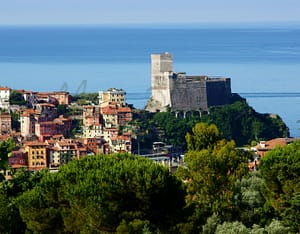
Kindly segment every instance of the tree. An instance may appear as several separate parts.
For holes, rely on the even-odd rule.
[[[203,224],[209,221],[203,220],[203,216],[207,217],[214,214],[220,217],[224,220],[229,219],[236,208],[234,199],[235,189],[234,185],[236,180],[241,179],[248,171],[247,161],[249,154],[235,148],[235,143],[232,141],[221,140],[218,130],[215,125],[210,125],[199,123],[193,128],[193,134],[187,134],[186,138],[189,150],[185,155],[186,169],[179,169],[178,175],[186,181],[187,193],[187,202],[188,206],[193,208],[194,212],[189,221],[194,227],[193,232],[200,232]]]
[[[10,180],[2,181],[0,184],[0,233],[17,233],[15,234],[25,233],[26,227],[25,223],[22,221],[18,207],[17,202],[18,196],[27,191],[33,188],[40,180],[46,172],[44,171],[33,174],[27,170],[19,170],[12,174],[12,178]]]
[[[210,114],[203,117],[201,121],[209,123],[214,123],[219,129],[222,135],[225,139],[229,140],[233,139],[237,145],[241,145],[250,144],[251,140],[255,140],[256,141],[270,139],[277,137],[285,137],[289,135],[289,131],[288,128],[279,116],[272,115],[268,114],[262,114],[258,113],[251,107],[247,104],[246,100],[239,100],[229,105],[218,107],[214,107],[210,109]]]
[[[281,216],[285,225],[292,227],[294,232],[299,232],[300,230],[300,181],[300,140],[284,147],[278,147],[266,154],[261,160],[259,168],[264,181],[263,186],[263,194],[267,201]]]
[[[187,189],[190,201],[198,203],[199,207],[207,209],[213,213],[225,215],[234,208],[233,195],[234,197],[234,184],[237,179],[239,179],[248,172],[247,161],[248,156],[242,151],[235,149],[235,145],[233,141],[229,142],[221,141],[212,149],[204,149],[200,151],[190,151],[186,154],[185,159],[189,172],[190,177]]]
[[[143,229],[145,225],[165,231],[170,229],[177,222],[184,204],[185,193],[181,183],[177,178],[169,174],[168,169],[143,158],[124,154],[111,156],[103,155],[89,157],[71,162],[61,168],[59,173],[55,174],[50,173],[43,177],[40,184],[20,197],[19,202],[21,215],[30,230],[38,232],[55,232],[62,230],[70,233],[87,232],[112,232],[124,230],[134,233]]]
[[[209,125],[206,123],[199,123],[194,126],[192,130],[192,134],[188,133],[187,132],[186,138],[187,146],[188,150],[193,151],[199,151],[203,149],[207,149],[214,146],[220,139],[220,134],[218,128],[213,124]]]
[[[24,98],[23,94],[15,90],[13,90],[10,94],[9,101],[11,105],[26,105],[26,102]]]
[[[235,181],[235,197],[237,209],[238,211],[237,220],[240,221],[249,228],[255,224],[264,225],[267,223],[271,222],[272,218],[274,218],[274,210],[265,204],[266,201],[261,191],[261,188],[263,181],[258,170],[257,172],[253,172],[246,175],[240,180]]]
[[[228,222],[224,222],[223,224],[217,226],[216,232],[214,233],[219,234],[248,234],[249,232],[249,231],[241,222],[237,222],[237,221],[232,223]]]
[[[8,158],[9,152],[10,154],[12,150],[15,146],[15,143],[12,138],[10,138],[5,141],[0,142],[0,168],[7,168],[8,166]]]

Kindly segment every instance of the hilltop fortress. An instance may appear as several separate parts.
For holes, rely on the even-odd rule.
[[[151,112],[161,111],[165,111],[168,106],[174,111],[207,110],[209,107],[229,104],[232,96],[231,89],[231,83],[230,78],[219,78],[204,76],[189,76],[184,73],[179,73],[173,72],[173,59],[171,53],[164,53],[160,54],[151,54],[151,81],[152,95],[147,104],[145,109]]]

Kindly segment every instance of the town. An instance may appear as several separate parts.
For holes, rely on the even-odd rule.
[[[0,117],[1,130],[0,132],[2,141],[12,138],[16,141],[18,146],[13,150],[9,159],[9,166],[14,169],[26,167],[31,171],[41,170],[47,168],[51,170],[55,170],[61,165],[65,164],[74,159],[79,159],[85,156],[99,154],[105,154],[125,152],[131,153],[132,147],[132,140],[133,134],[132,129],[129,124],[132,119],[132,108],[126,104],[126,93],[121,89],[112,88],[105,91],[100,91],[98,98],[98,105],[85,105],[81,106],[71,101],[71,95],[67,92],[63,91],[55,92],[37,92],[22,90],[12,90],[7,87],[0,87],[0,107],[2,110]],[[13,92],[20,95],[27,105],[11,105],[9,99]],[[19,116],[20,127],[17,129],[13,126],[11,112]],[[69,107],[72,111],[76,109],[76,113],[66,114],[59,113],[59,108],[65,108]],[[82,127],[78,129],[78,122],[82,122]]]

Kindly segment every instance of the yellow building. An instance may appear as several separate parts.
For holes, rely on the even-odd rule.
[[[106,91],[99,91],[99,95],[98,97],[99,101],[99,105],[102,107],[111,104],[116,104],[120,106],[124,106],[126,103],[125,101],[126,93],[125,91],[121,89],[111,88]]]
[[[35,171],[47,168],[47,144],[43,142],[35,141],[31,141],[33,142],[27,142],[25,145],[25,149],[28,155],[28,164],[29,170],[34,171]]]

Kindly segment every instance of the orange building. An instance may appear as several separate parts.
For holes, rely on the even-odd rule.
[[[50,95],[57,100],[58,104],[63,105],[69,105],[70,103],[70,96],[68,92],[62,91],[54,91],[56,92],[51,92]]]

